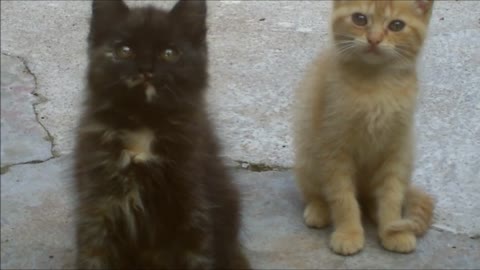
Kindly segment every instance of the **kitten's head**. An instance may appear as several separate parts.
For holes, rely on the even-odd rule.
[[[342,59],[348,61],[360,61],[371,65],[390,64],[401,66],[411,66],[415,61],[424,41],[433,5],[433,0],[408,0],[402,1],[358,0],[354,1],[346,0],[335,0],[333,9],[332,28],[336,50]]]
[[[90,88],[94,97],[118,106],[133,107],[154,107],[168,110],[173,109],[180,109],[197,104],[207,83],[206,6],[205,1],[192,1],[180,0],[170,12],[151,7],[135,8],[130,9],[122,0],[105,1],[101,0],[93,0],[89,43],[90,68],[88,74]]]

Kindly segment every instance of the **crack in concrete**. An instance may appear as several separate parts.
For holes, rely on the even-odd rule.
[[[262,163],[251,163],[246,161],[236,160],[231,160],[230,167],[236,169],[244,170],[254,172],[285,172],[290,170],[294,168],[267,165]],[[446,228],[446,227],[433,224],[430,228],[432,230],[443,233],[448,233],[460,236],[465,236],[473,240],[480,239],[480,233],[473,234],[473,235],[466,233],[459,232],[452,229]]]
[[[246,161],[236,160],[230,160],[233,164],[229,167],[236,169],[244,170],[254,172],[284,172],[294,169],[289,167],[274,166],[268,165],[261,163],[251,163]],[[459,232],[449,228],[439,225],[434,224],[429,228],[432,230],[443,233],[449,233],[461,236],[465,236],[473,240],[480,239],[480,233],[471,234]]]
[[[232,160],[237,164],[233,168],[240,169],[255,172],[267,172],[272,171],[281,172],[290,170],[291,168],[272,165],[268,165],[263,163],[253,163],[245,161],[236,160]]]
[[[42,160],[35,160],[24,162],[17,163],[11,164],[6,165],[1,167],[0,175],[2,175],[10,171],[10,168],[17,166],[23,165],[38,164],[44,163],[54,159],[57,158],[53,156],[49,158]]]
[[[442,226],[441,227],[437,225],[433,224],[430,229],[440,232],[449,233],[458,234],[457,232],[446,228]]]
[[[471,236],[470,235],[470,239],[471,239],[475,240],[480,239],[480,234],[476,234]]]
[[[36,121],[40,125],[47,135],[46,134],[45,138],[50,144],[50,149],[51,157],[47,159],[43,160],[34,160],[25,162],[10,164],[1,167],[0,175],[2,175],[8,172],[10,168],[18,165],[33,164],[37,164],[49,161],[50,160],[56,158],[60,156],[54,149],[54,138],[47,128],[42,122],[38,111],[36,106],[43,103],[48,102],[48,99],[37,92],[38,88],[38,81],[37,76],[33,73],[28,64],[27,60],[20,56],[7,53],[2,51],[1,53],[6,56],[12,57],[16,58],[21,61],[24,67],[26,72],[33,77],[34,81],[34,90],[30,93],[36,97],[36,101],[32,104],[33,112],[34,112]]]
[[[468,233],[456,231],[452,229],[441,226],[441,224],[434,224],[429,228],[432,230],[443,233],[448,233],[453,234],[459,236],[464,236],[469,238],[473,240],[480,239],[480,233],[473,234],[473,235]]]

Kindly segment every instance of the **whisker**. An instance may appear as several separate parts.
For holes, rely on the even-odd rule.
[[[338,50],[337,51],[339,55],[347,56],[352,55],[350,54],[354,51],[351,49],[355,48],[355,44],[352,43],[346,46],[340,46]]]
[[[407,55],[414,55],[414,53],[410,50],[406,48],[400,47],[395,47],[395,51],[396,50],[403,53]]]
[[[349,40],[343,40],[341,41],[333,43],[336,45],[350,44],[353,44],[353,42]]]
[[[402,46],[405,47],[410,47],[413,46],[409,43],[405,42],[400,42],[396,41],[395,44],[396,45]]]
[[[400,52],[396,50],[393,50],[393,53],[397,56],[398,60],[402,63],[401,64],[407,65],[410,64],[410,60],[404,55]]]
[[[406,49],[401,48],[399,47],[395,47],[394,51],[398,53],[399,54],[400,54],[405,57],[410,57],[414,56],[414,53]]]
[[[176,92],[172,89],[166,84],[162,86],[164,87],[163,88],[167,90],[175,99],[177,102],[181,100]]]

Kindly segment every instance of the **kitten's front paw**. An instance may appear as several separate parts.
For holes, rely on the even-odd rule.
[[[409,253],[415,250],[416,244],[416,238],[413,232],[407,231],[400,231],[402,232],[385,233],[380,236],[382,245],[386,249],[394,252],[405,253]]]
[[[206,255],[200,254],[191,253],[189,252],[185,258],[186,260],[187,269],[195,269],[199,270],[202,269],[211,269],[212,267],[212,261],[210,257]]]
[[[363,230],[359,231],[340,231],[336,230],[332,235],[330,241],[330,246],[333,251],[338,254],[345,255],[352,255],[358,252],[363,248],[364,244],[364,235]]]
[[[304,220],[307,226],[311,227],[322,228],[328,226],[330,223],[330,219],[328,207],[326,204],[320,201],[310,201],[305,208],[304,213]]]
[[[77,259],[77,265],[78,269],[105,269],[110,268],[106,261],[107,259],[106,257],[96,256],[90,256],[80,255]]]

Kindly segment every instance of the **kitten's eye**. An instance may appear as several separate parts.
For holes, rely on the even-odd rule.
[[[403,21],[399,20],[395,20],[391,22],[388,27],[391,31],[397,32],[403,30],[404,26],[405,28],[405,23]]]
[[[132,49],[130,47],[123,45],[125,46],[121,46],[117,47],[115,52],[117,57],[125,59],[130,58],[134,56]]]
[[[171,48],[168,48],[160,52],[160,57],[165,61],[170,63],[174,63],[178,61],[181,55],[179,51],[175,49]]]
[[[354,13],[352,16],[352,20],[355,24],[359,26],[363,26],[367,25],[368,21],[367,16],[361,13]]]

